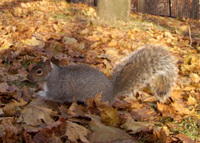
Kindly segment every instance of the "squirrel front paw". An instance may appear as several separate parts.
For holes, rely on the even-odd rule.
[[[46,92],[44,91],[39,91],[37,94],[37,95],[42,97],[46,97]]]

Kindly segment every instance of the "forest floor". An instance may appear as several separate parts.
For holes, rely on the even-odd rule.
[[[181,142],[188,143],[200,141],[200,21],[187,19],[163,17],[136,13],[132,14],[129,22],[118,21],[112,22],[107,22],[100,19],[96,16],[95,8],[80,4],[69,4],[64,1],[52,0],[0,0],[0,69],[1,73],[0,78],[0,142],[55,142],[59,143],[64,142],[171,142]],[[132,96],[121,99],[122,103],[116,103],[114,108],[105,103],[100,102],[100,94],[93,99],[88,99],[85,106],[75,103],[69,104],[59,104],[51,101],[47,101],[35,96],[38,86],[28,81],[26,77],[31,68],[42,59],[51,59],[60,66],[64,66],[75,63],[86,63],[96,68],[104,73],[109,77],[116,62],[145,44],[154,44],[164,46],[177,58],[178,78],[168,101],[164,104],[158,102],[149,89],[138,91]]]

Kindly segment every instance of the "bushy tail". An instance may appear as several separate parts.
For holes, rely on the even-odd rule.
[[[115,95],[125,95],[129,94],[134,90],[139,89],[143,87],[148,83],[149,83],[156,96],[161,102],[165,102],[165,101],[169,96],[171,89],[171,88],[175,81],[177,76],[177,68],[174,62],[176,62],[175,61],[174,57],[170,54],[170,52],[162,47],[153,45],[147,45],[143,47],[131,54],[128,58],[124,59],[121,63],[115,66],[113,74],[113,82]]]
[[[153,81],[152,79],[152,82],[150,84],[152,89],[156,96],[159,100],[159,101],[163,102],[167,101],[166,100],[169,96],[171,89],[172,86],[174,82],[173,79],[174,81],[174,77],[170,77],[168,74],[167,76],[163,74],[158,75]]]

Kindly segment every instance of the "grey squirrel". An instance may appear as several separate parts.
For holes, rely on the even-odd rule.
[[[171,88],[175,81],[177,74],[177,68],[174,62],[175,60],[169,51],[159,46],[151,45],[145,45],[134,52],[119,64],[115,66],[113,71],[112,80],[107,77],[100,71],[85,64],[80,64],[70,65],[64,68],[59,67],[52,63],[48,60],[33,67],[27,76],[30,81],[34,81],[43,84],[43,91],[38,92],[38,95],[45,97],[48,99],[58,102],[72,102],[75,96],[77,101],[85,101],[85,99],[89,97],[94,97],[98,93],[102,92],[102,101],[106,101],[113,102],[114,98],[119,95],[125,95],[129,94],[134,90],[144,87],[148,82],[156,96],[161,102],[165,102],[169,96]]]

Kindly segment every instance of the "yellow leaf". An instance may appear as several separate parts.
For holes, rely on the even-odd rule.
[[[22,40],[23,43],[29,46],[38,47],[43,48],[45,45],[46,44],[42,41],[38,40],[34,37],[31,38],[33,39],[30,39]]]
[[[112,40],[109,44],[108,42],[108,46],[111,47],[115,47],[117,45],[117,41],[116,40]]]
[[[120,123],[119,120],[117,112],[117,109],[111,107],[109,108],[104,109],[101,113],[101,121],[107,123],[111,125],[118,125]]]
[[[0,52],[4,50],[8,50],[10,47],[10,46],[14,45],[13,44],[7,41],[0,47]]]
[[[191,73],[190,76],[191,81],[197,83],[200,81],[200,76],[197,75],[199,74]]]

